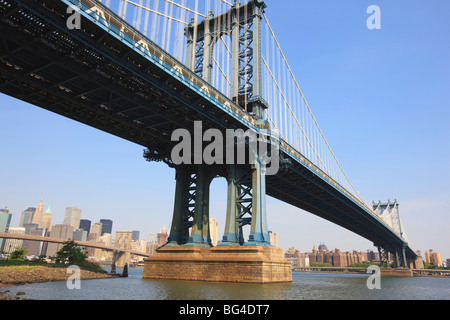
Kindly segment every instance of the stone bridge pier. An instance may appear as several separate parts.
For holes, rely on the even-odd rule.
[[[157,254],[145,260],[143,278],[227,282],[264,283],[292,282],[290,263],[285,259],[282,249],[273,247],[270,243],[267,225],[266,208],[265,177],[260,164],[250,166],[240,165],[210,166],[176,166],[176,184],[173,219],[168,244],[157,250]],[[228,183],[226,223],[222,242],[216,247],[212,246],[209,227],[209,198],[211,181],[218,176],[226,178]],[[249,239],[244,239],[243,227],[250,226]]]

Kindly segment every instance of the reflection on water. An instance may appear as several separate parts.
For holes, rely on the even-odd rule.
[[[26,292],[25,298],[48,300],[382,300],[400,300],[404,299],[413,300],[450,300],[450,279],[436,278],[423,278],[419,277],[409,278],[381,277],[381,290],[369,290],[366,285],[369,275],[359,274],[293,273],[293,283],[283,284],[248,284],[220,283],[142,279],[143,269],[130,268],[128,278],[123,278],[100,280],[87,280],[81,282],[81,290],[69,290],[64,282],[57,282],[27,285],[10,288],[10,294],[15,295],[18,291]]]

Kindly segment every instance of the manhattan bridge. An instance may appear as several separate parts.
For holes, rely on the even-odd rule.
[[[395,257],[396,265],[406,268],[417,256],[410,245],[400,217],[397,202],[367,204],[350,181],[326,139],[298,83],[266,14],[270,9],[263,0],[213,0],[102,0],[0,0],[0,92],[140,145],[146,149],[144,156],[148,161],[163,161],[177,172],[173,218],[168,247],[210,247],[209,216],[209,190],[212,179],[223,176],[228,182],[227,214],[222,247],[270,246],[266,212],[267,195],[313,214],[349,230],[371,241],[383,255],[390,253]],[[266,175],[264,157],[257,151],[255,164],[247,165],[223,161],[213,164],[175,164],[171,159],[171,152],[176,145],[172,138],[173,131],[182,128],[194,133],[194,123],[202,122],[203,129],[252,131],[278,142],[279,169],[276,174]],[[248,239],[244,239],[243,229],[247,225],[250,229]]]

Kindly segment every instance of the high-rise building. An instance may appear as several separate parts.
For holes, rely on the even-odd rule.
[[[0,209],[0,232],[4,232],[4,233],[8,232],[10,225],[12,214],[10,213],[8,208],[4,208],[6,209]],[[1,239],[0,237],[0,251],[3,251],[4,243],[5,243],[4,239]]]
[[[47,243],[40,241],[29,241],[27,247],[28,252],[28,256],[36,256],[45,255],[46,253]],[[29,234],[31,235],[40,236],[45,236],[49,233],[48,232],[46,228],[35,228],[37,229],[30,230]]]
[[[31,223],[34,213],[36,210],[37,209],[33,207],[29,207],[24,211],[22,212],[20,221],[19,226],[20,227],[21,227],[25,224]]]
[[[73,239],[74,228],[72,226],[64,224],[60,224],[53,226],[52,230],[50,233],[50,237],[52,238],[56,238],[66,240]],[[57,252],[61,249],[63,245],[54,243],[49,243],[47,249],[47,256],[51,257],[56,255]]]
[[[23,243],[23,240],[17,239],[6,239],[5,243],[4,244],[4,250],[2,250],[6,253],[10,253],[14,252],[17,248],[22,247]],[[21,227],[9,227],[8,232],[8,233],[19,234],[25,234],[25,228]]]
[[[112,234],[112,231],[113,221],[108,219],[100,219],[100,223],[102,223],[102,227],[101,234],[99,234],[99,236],[103,236],[106,233]]]
[[[73,240],[78,241],[86,241],[87,239],[88,232],[83,229],[78,229],[73,232]]]
[[[273,233],[272,231],[268,231],[269,235],[270,244],[275,247],[278,248],[278,238],[277,233]]]
[[[91,222],[90,220],[82,219],[81,218],[79,228],[85,230],[89,235],[91,228]]]
[[[38,204],[34,213],[32,219],[31,223],[34,224],[38,225],[38,227],[41,227],[42,223],[44,206],[43,203],[42,199]]]
[[[64,220],[63,224],[72,226],[75,230],[79,228],[81,215],[81,209],[74,207],[66,207],[65,213]]]
[[[425,259],[427,264],[443,267],[443,259],[441,254],[437,252],[435,252],[431,249],[425,252]]]
[[[52,215],[50,207],[50,204],[48,208],[45,212],[42,219],[42,223],[41,227],[45,229],[47,229],[47,231],[51,231],[53,224],[52,219]]]
[[[213,246],[217,246],[218,242],[218,223],[214,218],[210,218],[209,221],[210,235],[211,241]]]
[[[101,235],[102,227],[102,223],[96,222],[98,223],[94,223],[91,228],[91,232],[88,234],[90,235],[89,238],[90,241],[96,241]]]
[[[152,233],[150,234],[149,234],[147,238],[147,242],[151,244],[155,244],[156,242],[157,237],[156,233]]]
[[[132,231],[132,240],[135,241],[139,241],[140,237],[140,231]]]
[[[169,236],[167,232],[167,228],[164,226],[159,234],[158,232],[157,235],[157,247],[160,247],[164,245],[168,242],[168,238]]]

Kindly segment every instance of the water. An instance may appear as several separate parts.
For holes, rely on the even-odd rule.
[[[142,279],[143,268],[129,268],[129,278],[123,278],[81,281],[81,290],[69,290],[65,282],[55,282],[25,285],[9,288],[10,294],[14,295],[18,292],[26,292],[22,297],[38,300],[450,300],[450,279],[418,277],[411,278],[381,277],[381,290],[369,290],[366,285],[369,275],[359,274],[315,273],[293,273],[293,283],[283,284],[244,284],[157,280]],[[122,271],[118,268],[117,273]]]

